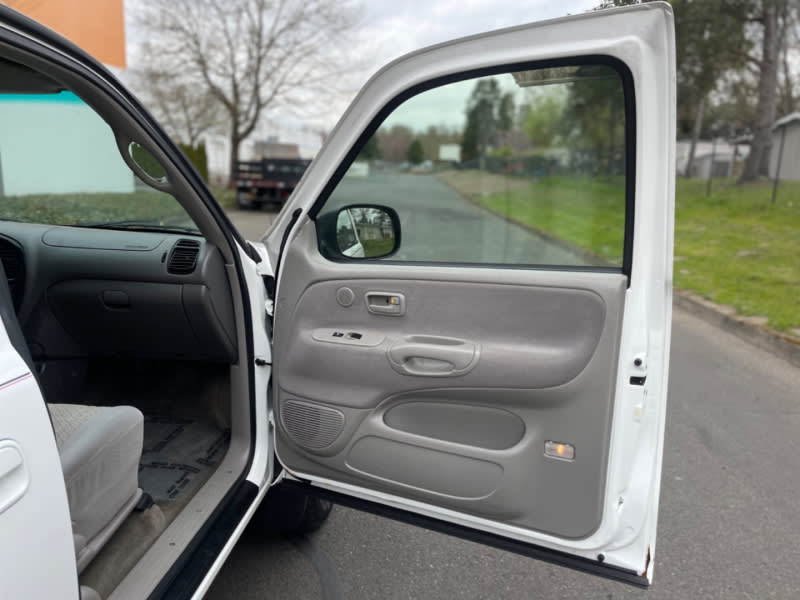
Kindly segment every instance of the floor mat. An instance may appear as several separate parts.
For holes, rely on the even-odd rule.
[[[230,430],[223,430],[186,418],[172,417],[146,416],[144,422],[144,446],[139,469],[139,486],[152,497],[157,504],[179,501],[184,501],[196,491],[199,485],[209,477],[224,456],[230,441]]]

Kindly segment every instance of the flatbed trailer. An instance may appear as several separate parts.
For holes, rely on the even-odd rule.
[[[303,159],[263,159],[256,161],[238,161],[234,178],[237,191],[237,203],[240,209],[260,208],[267,204],[282,206],[291,194],[311,161]]]

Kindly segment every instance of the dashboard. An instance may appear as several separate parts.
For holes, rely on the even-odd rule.
[[[38,361],[95,357],[171,358],[234,363],[237,359],[234,315],[230,288],[222,255],[217,248],[199,236],[181,234],[70,227],[3,221],[0,225],[0,256],[9,284],[18,318],[34,359]]]

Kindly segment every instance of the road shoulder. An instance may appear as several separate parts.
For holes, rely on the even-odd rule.
[[[795,337],[772,329],[766,326],[762,317],[747,317],[740,315],[731,307],[716,304],[692,292],[675,289],[673,297],[675,306],[700,318],[707,322],[731,333],[755,346],[761,348],[786,360],[795,366],[800,367],[800,338]]]

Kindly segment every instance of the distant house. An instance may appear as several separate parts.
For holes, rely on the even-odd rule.
[[[300,154],[299,145],[291,143],[282,143],[275,141],[257,141],[253,143],[253,150],[254,158],[293,159],[300,159]]]
[[[356,226],[360,241],[388,239],[393,236],[393,230],[391,224],[384,225],[368,223],[358,223]]]
[[[439,147],[439,153],[438,160],[442,161],[457,162],[455,163],[461,162],[461,144],[441,144]]]
[[[696,155],[693,162],[690,177],[695,178],[706,179],[710,176],[713,178],[724,178],[733,176],[734,160],[741,160],[741,156],[734,157],[732,153],[719,153],[715,152],[712,156],[711,152],[707,154]]]
[[[800,181],[800,112],[794,112],[776,121],[773,125],[769,161],[769,175],[773,179],[776,175],[779,157],[781,161],[779,178]],[[783,153],[780,157],[781,141],[783,137]]]
[[[712,140],[698,140],[696,146],[690,177],[701,178],[708,178],[711,167],[711,156],[713,151],[714,157],[713,177],[728,177],[733,175],[736,163],[744,160],[749,153],[749,145],[740,143],[734,144],[718,139],[715,147]],[[679,139],[676,143],[676,170],[679,175],[684,175],[689,156],[692,140],[684,139]]]

